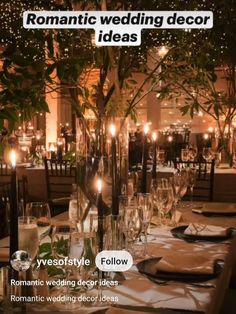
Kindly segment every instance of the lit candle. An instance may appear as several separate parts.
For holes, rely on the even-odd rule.
[[[142,176],[141,187],[141,191],[142,193],[146,193],[147,191],[146,180],[147,182],[147,165],[148,151],[148,147],[147,136],[149,129],[149,125],[147,124],[145,124],[144,129],[143,150],[142,157]]]
[[[104,235],[103,228],[103,219],[104,215],[103,208],[102,189],[102,181],[103,180],[99,179],[97,181],[97,203],[98,221],[98,237],[99,247],[99,251],[100,253],[103,249],[103,233]]]
[[[119,213],[119,206],[117,189],[118,189],[117,170],[116,150],[116,128],[114,124],[111,124],[110,128],[110,132],[112,137],[111,144],[111,158],[112,178],[112,214],[113,216],[117,216]]]
[[[152,178],[155,179],[157,178],[156,168],[157,164],[157,133],[155,132],[154,131],[152,135],[153,145],[154,154],[153,159],[153,165],[152,174]]]
[[[52,159],[56,159],[56,147],[54,143],[50,143],[49,147],[50,155],[51,160]]]
[[[168,142],[170,146],[170,167],[172,162],[173,156],[173,147],[172,149],[173,136],[171,135],[169,135],[167,139]]]
[[[58,140],[57,143],[57,157],[59,161],[62,161],[63,159],[63,142],[60,140]]]
[[[11,163],[12,167],[11,176],[11,190],[10,211],[10,253],[9,258],[16,251],[18,250],[18,192],[17,185],[16,164],[16,154],[14,150],[12,150],[10,156]]]

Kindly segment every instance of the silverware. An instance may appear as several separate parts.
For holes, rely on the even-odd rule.
[[[180,281],[178,282],[185,283],[187,284],[185,285],[195,286],[193,287],[208,288],[214,288],[217,287],[213,284],[206,282],[198,282],[200,283],[194,282],[190,282]],[[162,280],[151,277],[149,277],[147,276],[149,280],[159,285],[167,285],[171,283],[172,282],[174,281],[170,280]],[[177,282],[176,280],[175,282]]]

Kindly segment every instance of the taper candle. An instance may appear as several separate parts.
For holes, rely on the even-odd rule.
[[[98,235],[99,251],[100,253],[103,249],[103,233],[104,235],[103,227],[103,223],[104,213],[103,208],[102,191],[102,181],[103,180],[99,179],[97,181],[97,203],[98,221]]]
[[[18,191],[17,184],[16,163],[16,154],[14,150],[12,150],[10,156],[11,163],[12,167],[11,174],[11,187],[10,208],[10,254],[9,258],[16,251],[18,250]]]
[[[157,178],[157,174],[156,170],[157,164],[157,133],[155,132],[152,133],[153,147],[154,152],[153,157],[153,165],[152,174],[152,178],[155,179]]]
[[[111,124],[110,128],[110,132],[112,137],[111,144],[111,158],[112,178],[112,214],[113,216],[117,216],[119,213],[119,208],[118,191],[118,187],[117,168],[116,149],[116,129],[114,124]]]
[[[148,124],[145,124],[144,129],[143,147],[142,160],[142,174],[141,187],[141,191],[142,193],[146,193],[147,191],[147,184],[146,186],[147,180],[147,168],[148,150],[148,143],[147,136],[149,129],[149,128]]]

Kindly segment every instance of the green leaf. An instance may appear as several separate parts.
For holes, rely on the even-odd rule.
[[[180,110],[182,114],[182,115],[186,115],[188,112],[190,108],[190,105],[187,105],[182,107],[181,106]]]

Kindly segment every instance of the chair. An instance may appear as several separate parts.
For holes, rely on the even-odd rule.
[[[76,166],[72,165],[70,160],[65,160],[49,159],[45,158],[44,160],[47,194],[48,201],[53,211],[52,214],[58,214],[59,211],[63,211],[67,209],[72,191],[72,184],[76,182]]]
[[[211,162],[201,161],[175,161],[174,164],[175,168],[180,170],[181,168],[186,167],[195,167],[197,171],[196,176],[196,181],[194,187],[194,193],[193,195],[195,200],[200,201],[208,201],[212,202],[213,200],[214,184],[214,178],[215,162],[213,159]],[[189,190],[185,195],[184,199],[189,199]]]

